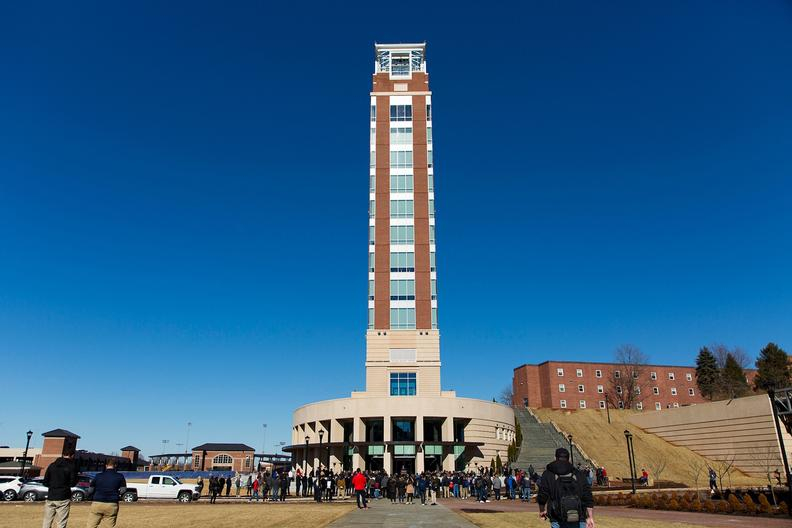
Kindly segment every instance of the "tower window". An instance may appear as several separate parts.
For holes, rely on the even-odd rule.
[[[390,254],[390,272],[415,272],[415,254],[412,252],[395,252]]]
[[[415,320],[415,308],[390,308],[390,329],[415,329],[416,325]]]
[[[390,121],[412,121],[412,105],[390,105]]]
[[[390,218],[412,218],[414,214],[414,204],[413,200],[390,200]]]
[[[390,175],[390,192],[413,192],[413,174],[409,174],[405,175]]]
[[[413,168],[413,155],[412,151],[390,151],[390,168]]]
[[[415,280],[390,280],[390,300],[415,300]]]
[[[390,244],[397,245],[414,244],[414,226],[390,226]]]
[[[412,145],[413,139],[413,129],[410,127],[392,127],[390,130],[390,144],[394,145],[397,144],[402,144]]]
[[[416,373],[400,372],[394,372],[390,374],[390,396],[409,396],[416,395],[417,392]]]

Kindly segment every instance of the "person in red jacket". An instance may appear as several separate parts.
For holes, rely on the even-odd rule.
[[[367,482],[366,476],[365,476],[358,467],[352,479],[352,484],[355,490],[358,508],[368,509],[367,502],[366,492],[365,490]]]

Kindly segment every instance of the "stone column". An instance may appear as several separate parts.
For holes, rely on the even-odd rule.
[[[442,440],[445,442],[454,442],[453,417],[449,415],[444,421],[442,427]],[[454,471],[455,460],[452,447],[444,447],[443,464],[443,469],[447,471]]]
[[[391,453],[392,446],[388,446],[386,445],[383,457],[383,468],[390,476],[392,473],[392,451]],[[390,416],[383,416],[383,437],[385,442],[393,441],[392,434],[392,424]]]

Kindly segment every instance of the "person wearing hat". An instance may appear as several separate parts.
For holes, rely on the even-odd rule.
[[[574,468],[570,462],[570,455],[568,449],[560,448],[555,451],[555,461],[548,464],[541,478],[537,498],[541,518],[551,521],[551,528],[595,528],[593,513],[593,497],[590,486],[585,476]]]

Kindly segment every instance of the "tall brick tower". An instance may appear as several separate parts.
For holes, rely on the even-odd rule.
[[[440,361],[437,310],[435,252],[434,175],[432,148],[432,115],[425,49],[425,44],[377,44],[370,104],[369,294],[366,369],[366,391],[372,395],[402,396],[409,395],[435,396],[440,394]]]

